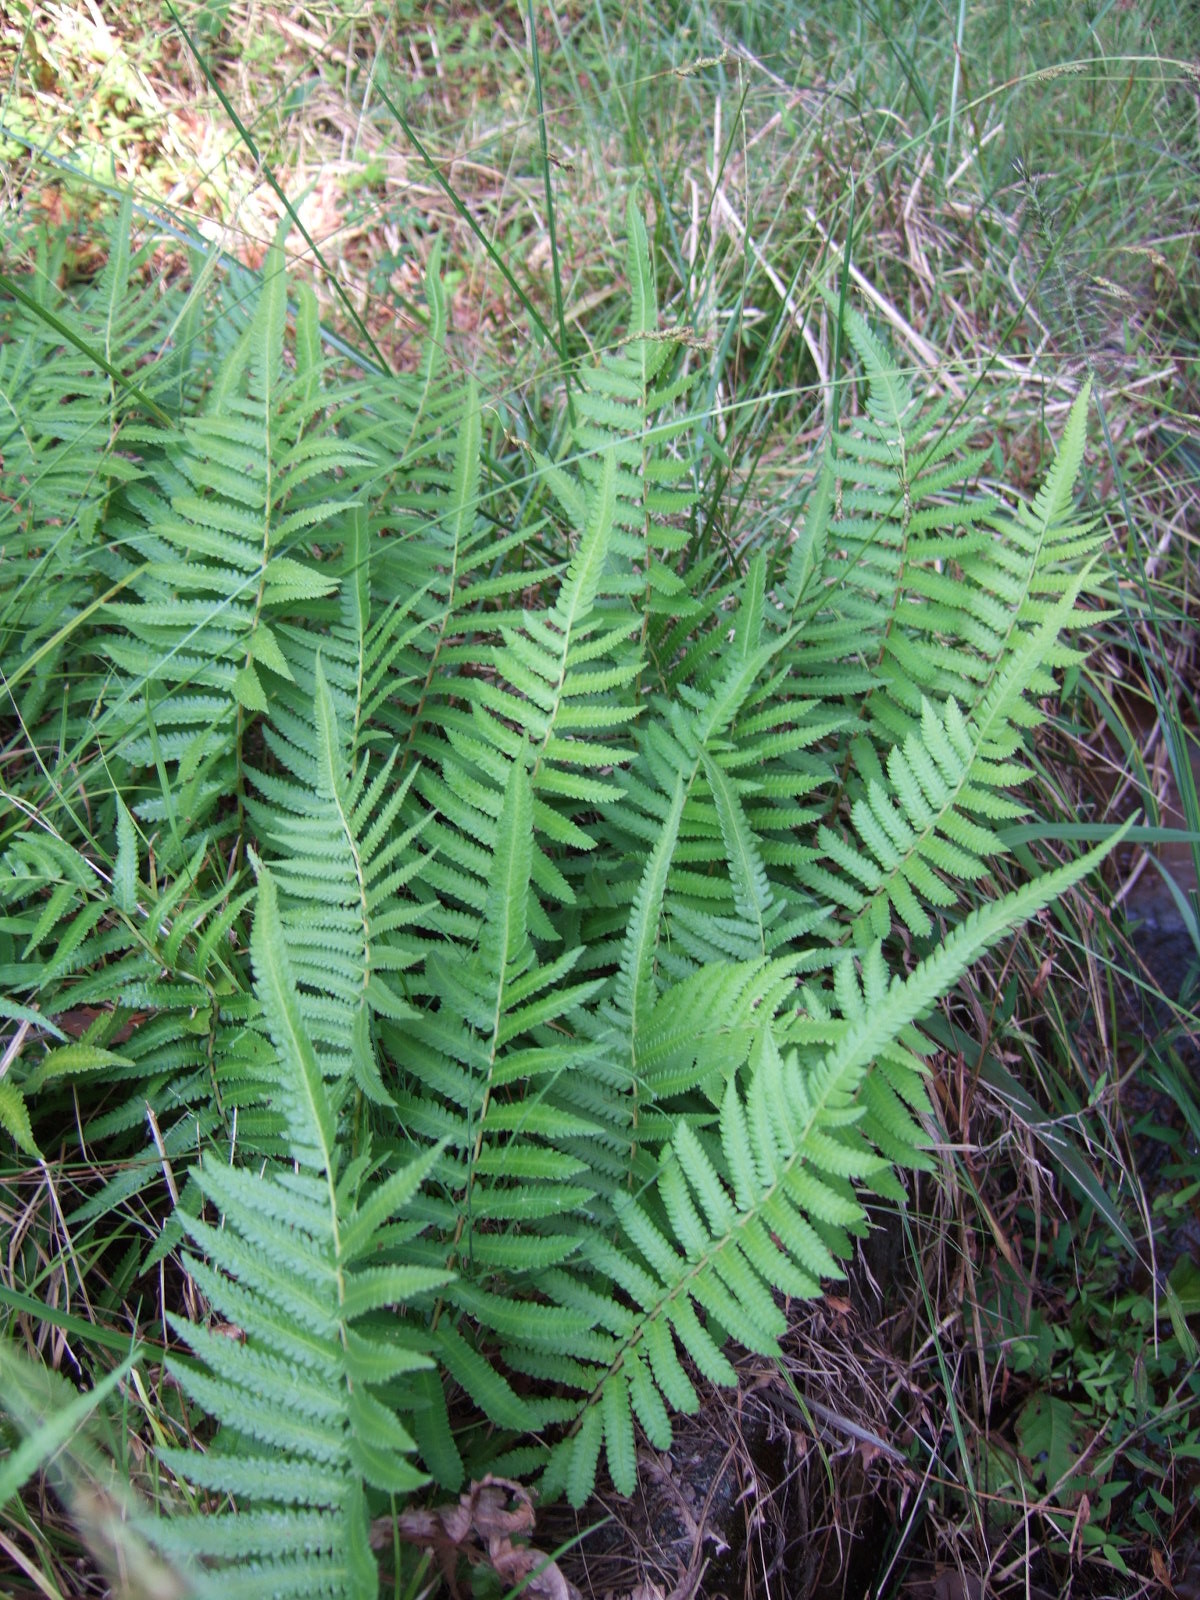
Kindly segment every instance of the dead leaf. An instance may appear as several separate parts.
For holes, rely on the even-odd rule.
[[[1152,1570],[1156,1581],[1166,1590],[1168,1594],[1174,1595],[1176,1592],[1172,1584],[1168,1566],[1162,1554],[1156,1547],[1152,1547],[1150,1554]]]
[[[1082,1546],[1083,1530],[1087,1525],[1090,1518],[1090,1500],[1085,1491],[1081,1496],[1074,1520],[1068,1546],[1068,1557],[1074,1560],[1077,1543],[1079,1550],[1078,1559],[1082,1559],[1083,1550]]]
[[[409,1509],[394,1520],[380,1517],[371,1526],[372,1548],[386,1548],[395,1533],[404,1541],[425,1548],[435,1557],[453,1600],[460,1600],[462,1592],[457,1580],[459,1564],[464,1560],[471,1566],[487,1565],[507,1588],[519,1588],[527,1600],[581,1600],[578,1590],[568,1583],[555,1562],[523,1540],[533,1533],[535,1518],[531,1497],[520,1484],[488,1475],[456,1501],[439,1507]]]
[[[936,1577],[934,1585],[934,1600],[984,1600],[984,1585],[982,1580],[977,1574],[965,1573],[953,1568],[945,1568],[940,1571]]]

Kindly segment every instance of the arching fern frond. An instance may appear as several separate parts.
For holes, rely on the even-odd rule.
[[[294,680],[300,695],[311,685],[312,698],[307,717],[278,706],[265,741],[286,774],[253,774],[261,796],[246,803],[270,852],[308,1035],[336,1067],[338,1077],[355,1080],[360,1091],[379,1103],[390,1103],[378,1069],[372,1017],[412,1015],[394,977],[421,959],[419,946],[404,942],[403,930],[421,918],[420,904],[410,892],[428,860],[415,847],[422,823],[403,829],[396,825],[414,774],[399,783],[392,782],[400,754],[396,749],[372,774],[369,756],[348,746],[320,654],[306,655],[296,640]]]
[[[8,927],[24,927],[23,941],[2,966],[5,993],[15,1001],[23,995],[32,1029],[6,1080],[14,1092],[37,1099],[45,1114],[70,1127],[73,1096],[87,1084],[92,1106],[86,1135],[120,1157],[111,1176],[71,1217],[80,1226],[161,1179],[163,1159],[186,1162],[201,1142],[241,1119],[242,1138],[266,1150],[278,1136],[278,1124],[264,1109],[263,1045],[228,937],[250,898],[236,883],[200,890],[209,849],[203,838],[179,874],[147,883],[145,849],[130,813],[118,799],[116,840],[89,842],[87,852],[47,830],[30,828],[17,836],[0,858],[0,901]]]
[[[238,1339],[174,1316],[169,1320],[193,1359],[174,1359],[171,1370],[186,1395],[222,1426],[207,1453],[170,1447],[159,1452],[162,1463],[203,1492],[233,1497],[239,1509],[160,1521],[156,1533],[162,1549],[207,1575],[202,1587],[218,1594],[373,1597],[379,1585],[367,1524],[367,1489],[405,1497],[425,1480],[410,1458],[416,1446],[397,1415],[396,1388],[430,1365],[414,1320],[406,1322],[408,1339],[397,1339],[395,1306],[418,1307],[449,1280],[445,1272],[424,1267],[375,1264],[381,1229],[409,1205],[438,1157],[434,1151],[362,1189],[367,1165],[345,1161],[325,1072],[308,1040],[271,876],[263,869],[252,939],[255,987],[274,1049],[273,1090],[288,1130],[292,1165],[253,1173],[211,1159],[195,1170],[199,1191],[223,1216],[220,1229],[185,1210],[178,1215],[195,1251],[183,1263],[212,1310],[238,1330]]]
[[[367,457],[350,442],[333,443],[318,422],[323,398],[307,373],[289,374],[283,361],[287,284],[281,245],[269,255],[255,316],[219,373],[202,415],[186,421],[177,435],[141,431],[149,480],[126,494],[131,515],[117,549],[119,572],[136,598],[109,600],[107,654],[118,669],[120,686],[106,720],[106,731],[119,737],[118,751],[135,767],[157,763],[181,783],[207,745],[222,744],[228,752],[223,763],[209,770],[203,793],[191,796],[192,816],[198,822],[223,793],[242,789],[244,740],[249,719],[268,708],[263,673],[288,673],[275,630],[288,614],[297,615],[335,589],[337,575],[303,549],[315,533],[329,550],[343,544],[354,505],[337,475],[359,475]],[[140,801],[138,813],[150,821],[162,820],[170,803],[165,797]]]
[[[904,1034],[991,944],[1086,875],[1106,851],[1102,848],[973,913],[908,978],[888,978],[878,944],[864,955],[861,990],[853,981],[838,986],[844,1020],[824,1055],[781,1054],[764,1028],[744,1086],[731,1077],[722,1102],[717,1139],[682,1119],[651,1190],[613,1202],[623,1239],[591,1238],[583,1252],[594,1274],[590,1282],[561,1269],[541,1276],[541,1287],[564,1307],[593,1314],[591,1338],[574,1342],[582,1357],[575,1384],[589,1390],[578,1425],[555,1450],[548,1471],[548,1487],[564,1488],[577,1505],[590,1494],[602,1439],[614,1484],[624,1493],[633,1489],[632,1412],[659,1448],[670,1447],[666,1408],[695,1409],[695,1394],[679,1355],[681,1350],[711,1382],[732,1383],[735,1375],[721,1347],[727,1334],[749,1349],[775,1355],[786,1323],[773,1295],[813,1296],[849,1251],[848,1229],[861,1231],[866,1216],[849,1183],[885,1180],[894,1164],[919,1165],[925,1136],[912,1114],[928,1109],[913,1058],[896,1052]],[[889,1060],[894,1087],[863,1104],[858,1096],[871,1064]]]
[[[627,266],[633,291],[628,337],[618,348],[605,353],[599,365],[579,371],[578,422],[574,437],[584,476],[595,483],[600,476],[607,451],[615,453],[617,466],[614,552],[618,560],[606,586],[608,592],[638,595],[643,615],[675,619],[672,600],[690,610],[688,589],[671,562],[687,546],[687,530],[678,523],[689,515],[695,496],[688,482],[693,466],[686,452],[675,455],[669,447],[695,430],[692,419],[672,412],[696,380],[683,374],[673,380],[664,376],[675,353],[675,343],[659,329],[653,274],[645,226],[635,195],[630,196],[626,211]]]

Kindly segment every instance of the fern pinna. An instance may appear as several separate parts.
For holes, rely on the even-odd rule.
[[[288,285],[281,245],[268,258],[254,311],[213,362],[198,342],[106,404],[119,455],[96,446],[97,494],[51,551],[25,541],[4,582],[9,619],[33,618],[29,649],[63,675],[62,704],[30,691],[19,708],[46,758],[4,836],[3,968],[8,1012],[29,1037],[4,1081],[0,1119],[27,1153],[84,1081],[83,1137],[121,1159],[108,1183],[79,1203],[73,1225],[137,1209],[165,1163],[183,1191],[172,1225],[131,1251],[122,1282],[173,1250],[208,1322],[169,1315],[173,1369],[208,1445],[162,1451],[194,1511],[164,1518],[159,1546],[205,1568],[220,1593],[369,1594],[377,1582],[368,1526],[408,1496],[500,1470],[583,1502],[603,1459],[620,1492],[635,1487],[637,1430],[662,1449],[703,1382],[734,1382],[733,1345],[771,1354],[785,1326],[784,1304],[843,1272],[870,1195],[901,1199],[900,1167],[934,1167],[923,1019],[981,953],[1094,867],[1093,854],[1000,897],[987,891],[1054,671],[1081,659],[1069,636],[1096,607],[1098,533],[1070,511],[1088,404],[1081,394],[1045,486],[1031,505],[976,493],[970,431],[916,393],[854,309],[840,312],[866,378],[866,405],[828,440],[797,538],[783,551],[702,554],[705,419],[694,411],[694,355],[660,330],[645,225],[632,202],[626,227],[633,305],[629,335],[578,375],[567,437],[549,454],[504,460],[484,399],[445,362],[445,297],[430,273],[430,337],[416,377],[341,384],[325,367],[312,296]],[[47,336],[28,306],[6,303],[2,375]],[[33,585],[48,561],[71,566],[71,584],[47,607]],[[81,809],[66,778],[81,765],[106,799]],[[54,452],[35,491],[62,500]],[[73,565],[76,542],[102,552],[91,574]],[[178,402],[148,417],[148,392]]]

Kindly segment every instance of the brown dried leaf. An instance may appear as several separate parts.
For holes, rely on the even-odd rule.
[[[984,1586],[982,1579],[976,1574],[964,1573],[952,1568],[945,1568],[937,1574],[934,1584],[934,1600],[983,1600]]]
[[[513,1542],[532,1534],[535,1520],[531,1497],[522,1486],[510,1480],[488,1477],[470,1487],[457,1501],[433,1508],[405,1510],[395,1521],[394,1530],[403,1541],[425,1548],[434,1555],[452,1596],[460,1596],[457,1573],[460,1562],[487,1566],[510,1588],[521,1586],[527,1600],[581,1600],[577,1590],[568,1583],[555,1563],[529,1544]],[[393,1539],[393,1519],[381,1518],[371,1526],[371,1543],[374,1548],[384,1547]]]
[[[1155,1580],[1171,1595],[1175,1595],[1176,1591],[1172,1584],[1167,1562],[1158,1548],[1152,1547],[1150,1552],[1151,1564]]]

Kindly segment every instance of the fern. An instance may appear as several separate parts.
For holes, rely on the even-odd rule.
[[[864,1231],[866,1215],[848,1182],[881,1184],[894,1164],[921,1165],[924,1140],[911,1112],[929,1112],[919,1062],[902,1044],[902,1036],[992,943],[1089,872],[1105,854],[1103,848],[974,913],[910,977],[889,979],[878,944],[862,960],[861,989],[844,960],[838,990],[845,1022],[823,1057],[781,1056],[769,1025],[758,1037],[744,1093],[732,1074],[722,1100],[716,1140],[710,1143],[684,1120],[662,1158],[652,1197],[623,1197],[615,1203],[625,1248],[595,1237],[586,1249],[590,1267],[624,1294],[600,1308],[592,1350],[608,1357],[581,1370],[589,1400],[578,1427],[559,1447],[547,1473],[550,1487],[565,1487],[576,1505],[591,1492],[601,1420],[610,1474],[621,1493],[634,1490],[630,1408],[659,1448],[670,1447],[665,1406],[694,1410],[694,1395],[675,1342],[709,1381],[732,1384],[735,1374],[705,1318],[752,1350],[775,1356],[785,1322],[771,1291],[802,1298],[814,1295],[850,1250],[847,1230]],[[561,1274],[545,1284],[568,1307],[599,1302]]]
[[[436,1152],[388,1174],[362,1195],[366,1162],[346,1163],[340,1146],[336,1105],[305,1028],[271,877],[262,871],[252,946],[256,990],[276,1055],[270,1076],[288,1133],[292,1166],[255,1174],[208,1160],[194,1170],[199,1193],[222,1212],[221,1229],[183,1210],[181,1224],[200,1256],[184,1255],[184,1266],[208,1303],[238,1330],[238,1338],[170,1317],[195,1362],[175,1361],[172,1371],[186,1394],[222,1427],[206,1454],[166,1448],[161,1459],[198,1488],[235,1498],[237,1515],[174,1519],[158,1526],[160,1546],[190,1566],[199,1557],[219,1567],[218,1593],[374,1596],[378,1583],[366,1519],[366,1486],[404,1496],[425,1481],[409,1460],[415,1443],[396,1415],[396,1385],[431,1364],[414,1320],[407,1341],[384,1309],[400,1304],[415,1309],[447,1281],[447,1274],[418,1266],[374,1264],[379,1234],[411,1201],[436,1160]]]
[[[78,665],[69,643],[73,627],[100,592],[96,576],[105,569],[102,530],[121,487],[135,485],[143,474],[123,447],[123,433],[132,421],[127,397],[103,366],[120,362],[131,369],[144,360],[160,334],[164,313],[181,317],[181,341],[170,372],[158,368],[143,384],[162,402],[189,355],[186,305],[172,292],[162,303],[137,285],[154,242],[131,248],[131,203],[127,198],[115,223],[106,267],[76,305],[56,286],[64,271],[65,239],[54,248],[42,240],[29,273],[20,280],[23,301],[0,293],[0,454],[6,490],[0,501],[0,543],[5,555],[0,585],[0,630],[14,703],[28,727],[37,723],[58,689],[69,696],[75,685],[65,667]],[[22,651],[28,664],[23,672],[12,672]],[[86,675],[93,698],[98,687],[91,671]]]
[[[0,896],[8,928],[22,931],[3,968],[6,993],[30,1002],[16,1011],[37,1028],[6,1085],[23,1140],[31,1138],[21,1111],[26,1096],[37,1095],[44,1114],[71,1123],[70,1101],[80,1082],[105,1084],[105,1097],[94,1099],[88,1134],[125,1158],[111,1180],[73,1218],[84,1223],[161,1177],[163,1158],[188,1160],[198,1143],[243,1113],[243,1134],[277,1128],[278,1120],[264,1114],[263,1044],[241,985],[240,963],[229,957],[228,932],[247,907],[251,892],[228,885],[197,891],[208,848],[202,839],[180,876],[152,888],[143,880],[144,847],[128,810],[119,802],[117,837],[107,872],[80,848],[51,833],[29,828],[4,852]],[[147,1119],[151,1118],[162,1147],[148,1138]],[[108,855],[100,841],[88,841],[97,854]]]
[[[78,1230],[116,1213],[139,1225],[160,1181],[182,1190],[169,1227],[139,1232],[113,1292],[175,1250],[203,1315],[168,1322],[190,1353],[171,1358],[207,1449],[170,1445],[160,1459],[209,1513],[163,1519],[156,1540],[221,1593],[374,1594],[370,1526],[423,1488],[507,1468],[582,1502],[603,1458],[619,1491],[634,1489],[637,1429],[666,1449],[673,1413],[698,1404],[697,1379],[733,1382],[732,1345],[774,1353],[788,1297],[815,1295],[867,1228],[864,1196],[902,1197],[901,1168],[929,1169],[926,1016],[984,951],[1096,865],[1096,853],[996,898],[1001,832],[1027,805],[1028,744],[1057,671],[1082,659],[1070,637],[1104,599],[1094,560],[1100,535],[1071,514],[1088,404],[1081,395],[1046,483],[1032,505],[976,491],[972,428],[914,391],[865,321],[848,309],[845,328],[866,376],[866,406],[828,441],[803,527],[789,551],[703,554],[696,501],[707,472],[693,353],[660,328],[647,231],[633,201],[626,219],[632,310],[627,335],[579,372],[572,415],[553,453],[532,447],[513,469],[487,404],[445,361],[445,295],[431,267],[429,342],[414,376],[346,382],[325,367],[312,295],[289,287],[279,242],[246,317],[220,316],[210,345],[189,296],[179,339],[130,290],[139,258],[114,246],[106,279],[81,310],[0,301],[5,465],[34,480],[0,503],[15,556],[3,588],[14,714],[12,741],[36,749],[0,842],[0,972],[15,1043],[0,1089],[0,1124],[28,1156],[70,1127],[114,1166],[67,1220]],[[101,358],[44,360],[59,310],[95,334],[96,304],[110,308]],[[65,687],[59,703],[41,686],[44,664]],[[70,500],[70,473],[87,470],[89,491]],[[113,378],[138,361],[136,394]]]
[[[131,516],[118,547],[114,576],[129,576],[135,600],[110,600],[104,611],[113,627],[105,645],[124,682],[109,719],[128,728],[116,748],[127,761],[185,771],[202,763],[204,747],[226,746],[227,760],[208,766],[205,781],[190,793],[191,817],[198,821],[223,791],[242,788],[247,717],[268,707],[263,673],[289,674],[276,631],[282,619],[333,592],[337,579],[301,551],[301,540],[317,527],[336,546],[355,504],[335,482],[335,474],[358,471],[364,459],[351,445],[334,445],[315,424],[318,407],[309,372],[285,373],[286,278],[280,244],[268,257],[256,315],[219,373],[203,413],[184,422],[180,439],[140,430],[136,440],[152,453],[154,484],[127,495]],[[141,801],[138,813],[153,821],[164,820],[171,802],[165,797]],[[316,318],[310,296],[305,314]]]
[[[388,794],[397,752],[372,776],[368,757],[353,766],[343,737],[334,696],[319,653],[301,667],[298,648],[296,676],[312,682],[312,704],[307,718],[288,714],[282,704],[265,738],[288,777],[255,774],[264,800],[250,803],[251,814],[261,818],[261,838],[278,856],[277,874],[309,1038],[343,1060],[337,1076],[355,1080],[361,1093],[386,1104],[371,1033],[373,1015],[402,1016],[411,1012],[391,977],[417,958],[394,937],[417,913],[399,900],[400,891],[417,877],[423,864],[410,850],[419,826],[393,836],[392,827],[403,803],[411,777]]]

